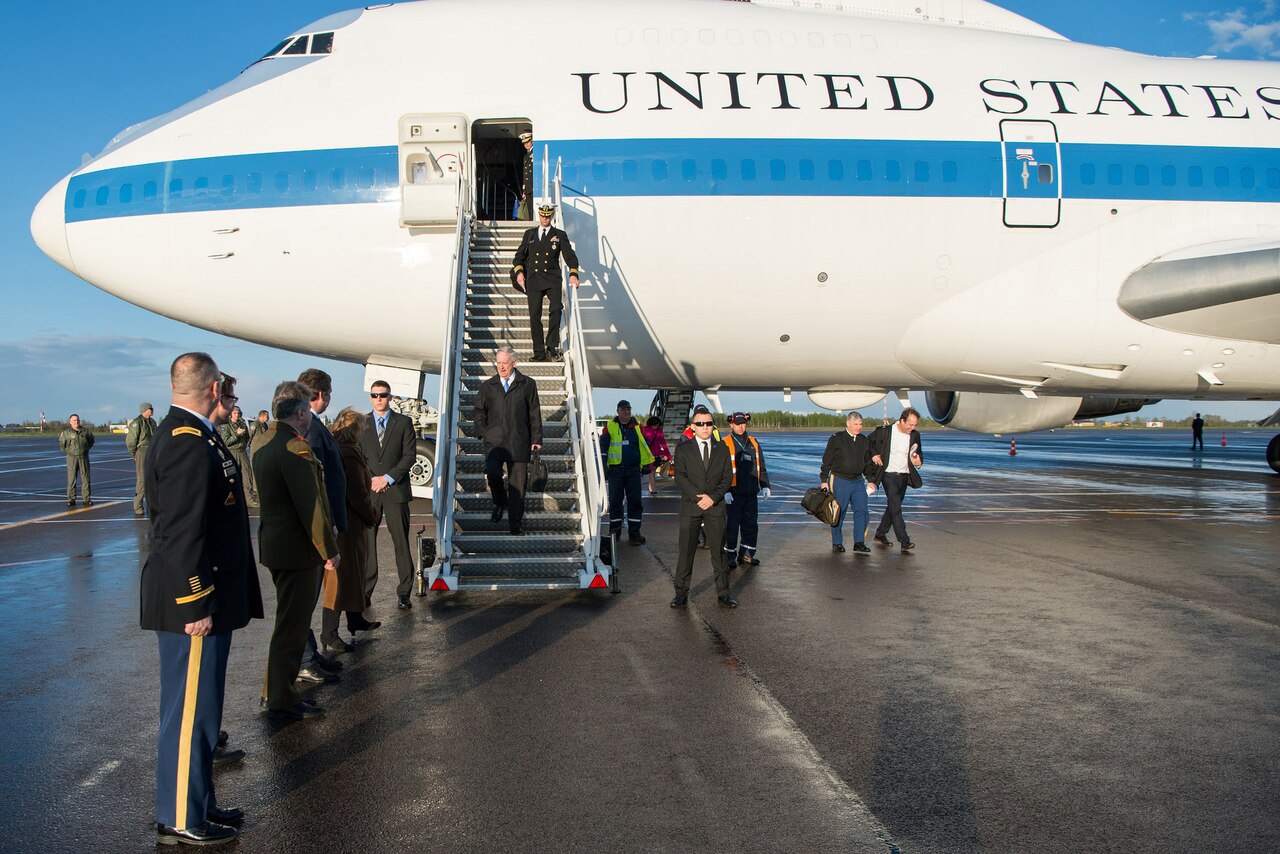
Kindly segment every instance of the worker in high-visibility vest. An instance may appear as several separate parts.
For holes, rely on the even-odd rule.
[[[620,534],[625,517],[627,523],[629,540],[634,546],[646,542],[641,533],[642,507],[642,468],[653,464],[654,457],[642,432],[640,424],[633,418],[630,403],[623,399],[617,405],[617,417],[606,424],[600,436],[601,450],[606,460],[606,475],[609,499],[610,534]]]
[[[727,519],[723,549],[726,562],[731,568],[737,565],[759,565],[760,561],[755,557],[758,534],[758,498],[770,496],[769,480],[764,458],[757,439],[746,432],[751,415],[736,411],[729,417],[731,432],[723,440],[728,447],[733,475],[732,488],[726,495]]]

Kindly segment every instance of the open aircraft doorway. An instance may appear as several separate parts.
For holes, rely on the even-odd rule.
[[[515,221],[522,193],[526,153],[519,134],[533,131],[530,119],[512,118],[508,119],[482,119],[474,122],[472,128],[475,169],[475,208],[478,219],[493,221]]]

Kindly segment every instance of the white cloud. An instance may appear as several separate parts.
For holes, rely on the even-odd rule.
[[[1229,11],[1197,12],[1184,13],[1183,18],[1187,21],[1202,21],[1214,40],[1208,51],[1220,55],[1239,51],[1249,53],[1258,58],[1271,58],[1280,57],[1280,20],[1275,19],[1278,5],[1277,0],[1261,0],[1253,12],[1241,7]]]

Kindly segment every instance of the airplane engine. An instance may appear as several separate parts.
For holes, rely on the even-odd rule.
[[[932,418],[943,426],[979,433],[1024,433],[1059,427],[1069,423],[1080,409],[1083,399],[1079,397],[1040,397],[1033,399],[1019,395],[967,392],[931,391],[926,393],[927,407]]]

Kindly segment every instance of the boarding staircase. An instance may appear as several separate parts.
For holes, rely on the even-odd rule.
[[[660,389],[655,394],[650,406],[649,416],[660,418],[665,441],[669,449],[674,450],[682,439],[685,430],[690,424],[695,391],[691,389]]]
[[[434,507],[437,561],[431,565],[423,558],[422,587],[436,592],[462,590],[618,588],[615,540],[601,537],[601,519],[605,505],[604,469],[598,442],[576,289],[568,288],[561,362],[534,362],[526,296],[511,285],[508,270],[528,222],[485,222],[459,215],[455,289],[451,298],[443,364]],[[491,522],[492,498],[486,482],[483,440],[471,417],[481,382],[495,374],[494,358],[502,345],[515,349],[519,371],[536,384],[541,404],[543,439],[541,458],[549,471],[545,492],[526,492],[522,536],[511,536],[507,519]],[[559,227],[560,199],[559,170],[557,165],[555,195]]]

